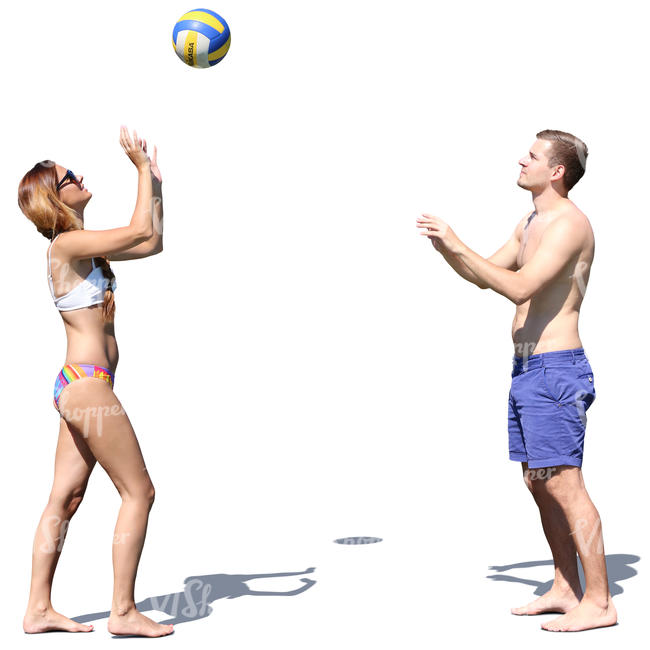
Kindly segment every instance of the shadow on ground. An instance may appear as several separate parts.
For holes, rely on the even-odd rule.
[[[221,574],[211,574],[189,577],[184,580],[185,590],[162,595],[152,596],[136,603],[137,610],[144,613],[152,610],[166,613],[171,617],[157,622],[164,624],[175,624],[202,619],[210,615],[213,610],[208,604],[225,597],[230,599],[245,596],[295,596],[312,587],[317,581],[306,578],[299,579],[304,584],[296,589],[284,592],[270,591],[259,591],[250,589],[246,582],[253,579],[298,576],[314,572],[313,567],[301,572],[241,575]],[[109,617],[111,611],[104,611],[76,616],[72,620],[83,623]]]
[[[631,565],[641,560],[640,556],[629,554],[606,554],[606,559],[609,587],[612,597],[624,592],[618,582],[632,577],[638,573]],[[488,569],[499,572],[485,577],[497,581],[506,581],[520,583],[535,586],[534,595],[541,596],[550,590],[554,579],[544,582],[519,577],[502,573],[508,571],[548,565],[553,568],[553,559],[549,560],[521,562],[514,564],[498,566],[490,566]],[[580,581],[584,591],[585,585],[584,574],[581,563],[578,558],[578,566]]]

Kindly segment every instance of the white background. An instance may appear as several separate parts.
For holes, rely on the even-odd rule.
[[[135,201],[137,174],[117,142],[122,122],[158,146],[165,205],[164,251],[160,256],[112,265],[118,280],[116,326],[120,355],[114,387],[134,426],[157,491],[136,586],[136,599],[182,590],[187,575],[314,571],[315,586],[299,596],[217,599],[210,617],[178,626],[167,642],[231,648],[429,648],[451,635],[458,643],[498,637],[501,647],[544,647],[552,640],[586,648],[628,643],[642,633],[648,585],[642,566],[648,547],[647,504],[646,331],[648,116],[646,27],[641,2],[514,2],[248,1],[209,5],[228,20],[233,35],[230,53],[212,70],[189,69],[172,52],[173,23],[192,5],[174,2],[53,3],[36,0],[6,16],[2,70],[4,142],[0,173],[3,366],[0,382],[4,418],[2,590],[4,635],[14,647],[110,643],[104,617],[92,635],[23,635],[21,623],[28,597],[32,537],[51,485],[59,417],[52,405],[52,387],[65,358],[65,333],[46,284],[46,243],[16,206],[17,182],[34,163],[48,157],[81,174],[94,196],[86,211],[86,228],[99,230],[128,224]],[[570,196],[590,218],[598,244],[579,331],[595,375],[597,398],[589,413],[584,467],[585,483],[603,519],[606,555],[640,555],[616,600],[620,625],[586,634],[550,636],[538,626],[550,617],[513,618],[508,608],[534,599],[534,584],[490,581],[490,566],[551,559],[534,503],[521,478],[520,464],[509,461],[506,417],[511,365],[513,303],[460,279],[414,226],[422,211],[440,215],[471,248],[487,258],[502,245],[531,205],[530,194],[517,187],[518,160],[545,127],[572,131],[589,145],[587,172]],[[53,606],[70,617],[108,609],[112,590],[111,541],[120,498],[99,465],[70,529],[54,583]],[[301,585],[298,577],[251,581],[251,589],[289,591]],[[507,571],[507,575],[545,583],[552,578],[552,566]],[[355,535],[381,536],[380,544],[345,547],[332,540]]]

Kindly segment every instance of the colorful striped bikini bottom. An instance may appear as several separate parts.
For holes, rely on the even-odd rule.
[[[66,364],[57,376],[54,387],[54,407],[59,410],[58,404],[61,393],[66,386],[73,381],[84,377],[99,378],[105,380],[113,388],[114,380],[114,375],[109,369],[99,366],[91,364]]]

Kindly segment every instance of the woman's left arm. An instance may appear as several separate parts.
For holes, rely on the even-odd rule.
[[[152,195],[153,229],[153,235],[146,243],[151,244],[153,248],[153,254],[157,254],[163,250],[163,210],[162,181],[157,166],[155,167],[157,174],[154,171],[154,165],[152,160]]]

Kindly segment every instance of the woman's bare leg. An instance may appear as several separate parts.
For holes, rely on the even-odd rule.
[[[61,418],[59,435],[55,458],[55,470],[53,484],[49,499],[35,533],[32,557],[32,574],[29,601],[23,623],[23,630],[28,633],[36,633],[54,630],[64,630],[74,632],[91,632],[94,626],[77,623],[55,611],[51,602],[52,581],[70,521],[82,500],[91,473],[95,464],[95,459],[84,441],[73,436],[63,418]]]
[[[113,634],[136,634],[146,636],[162,636],[172,632],[174,626],[158,624],[142,614],[135,607],[134,588],[137,570],[145,538],[149,514],[155,494],[135,433],[128,417],[112,388],[103,380],[96,378],[81,378],[65,387],[59,402],[60,410],[72,431],[85,440],[94,457],[106,471],[120,494],[122,502],[117,521],[113,544],[114,590],[108,629]]]

